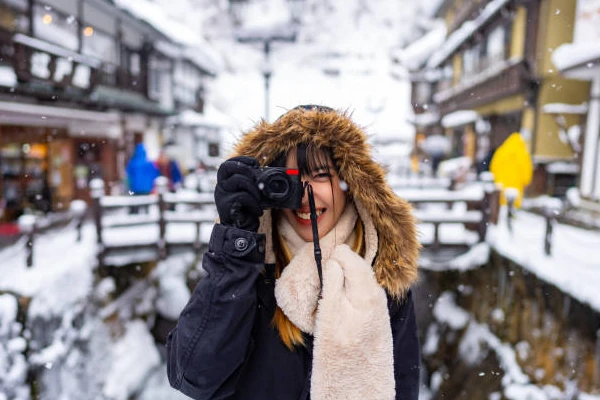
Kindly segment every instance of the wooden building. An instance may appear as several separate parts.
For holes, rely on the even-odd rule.
[[[181,45],[146,21],[106,0],[0,0],[0,161],[1,165],[0,188],[3,194],[4,219],[13,219],[21,213],[65,209],[73,198],[88,199],[88,183],[93,178],[101,176],[110,190],[121,191],[125,183],[124,168],[135,143],[143,142],[154,148],[160,147],[165,118],[176,113],[178,99],[191,97],[195,103],[197,93],[175,93],[174,72],[179,59],[189,59]]]
[[[528,144],[535,166],[534,182],[529,187],[530,194],[551,193],[558,188],[549,186],[549,174],[558,169],[549,167],[557,162],[577,165],[577,158],[572,146],[562,138],[560,127],[552,113],[547,112],[547,106],[558,102],[576,104],[584,102],[589,89],[589,83],[569,79],[560,75],[551,59],[552,51],[561,44],[572,40],[575,4],[572,0],[444,0],[435,15],[445,21],[448,32],[445,42],[431,56],[423,68],[423,73],[436,74],[441,78],[433,85],[433,101],[439,109],[441,126],[452,143],[452,156],[468,156],[476,163],[480,162],[513,132],[520,132]],[[563,186],[574,184],[577,176],[575,172]]]
[[[576,141],[576,135],[580,134],[581,151],[579,151],[581,163],[581,172],[578,186],[581,198],[581,206],[600,213],[600,44],[600,0],[578,0],[577,4],[573,40],[558,47],[552,56],[552,61],[565,77],[590,83],[590,88],[586,95],[585,103],[564,104],[556,107],[553,111],[559,121],[563,120],[564,128],[567,133],[575,132],[571,137]]]

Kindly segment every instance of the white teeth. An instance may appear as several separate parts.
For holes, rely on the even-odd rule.
[[[304,213],[296,211],[296,215],[301,219],[308,220],[310,219],[310,213]],[[318,210],[316,213],[317,217],[321,215],[323,212],[323,210]]]

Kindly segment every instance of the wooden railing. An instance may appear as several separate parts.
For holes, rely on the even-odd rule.
[[[449,224],[461,224],[468,230],[473,230],[477,232],[479,242],[484,242],[489,223],[495,223],[497,219],[499,202],[499,189],[492,183],[482,182],[484,183],[475,183],[468,187],[459,190],[437,189],[396,189],[396,194],[413,205],[414,211],[418,224],[432,224],[434,228],[432,243],[422,243],[437,250],[446,245],[453,245],[456,243],[443,243],[440,238],[440,225]],[[461,204],[462,208],[457,205]]]
[[[76,232],[76,242],[80,242],[82,238],[82,226],[86,215],[87,205],[83,200],[72,200],[68,211],[59,213],[50,213],[45,216],[39,216],[31,214],[25,214],[19,217],[18,222],[19,229],[25,240],[25,255],[27,267],[32,267],[34,262],[34,251],[36,238],[41,234],[59,227],[65,226],[70,224],[75,226]]]
[[[150,257],[156,259],[164,259],[177,248],[189,249],[200,253],[207,243],[202,237],[202,224],[211,225],[215,222],[217,214],[214,205],[214,197],[212,193],[168,193],[167,188],[167,179],[161,176],[155,180],[156,194],[135,196],[105,196],[104,191],[104,182],[100,179],[95,179],[90,183],[94,221],[96,227],[98,251],[98,266],[106,265],[107,256],[122,255],[128,252],[151,251]],[[148,229],[138,229],[146,225]],[[139,228],[133,230],[128,228]]]
[[[433,97],[435,102],[439,103],[440,107],[440,111],[442,115],[461,109],[470,109],[497,99],[511,95],[521,93],[525,93],[528,89],[531,81],[530,74],[527,69],[523,60],[517,61],[509,61],[489,66],[486,70],[481,72],[470,78],[465,80],[456,86],[435,93]]]

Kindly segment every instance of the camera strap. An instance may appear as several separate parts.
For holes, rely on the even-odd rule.
[[[315,204],[312,186],[307,182],[305,184],[305,188],[307,191],[309,203],[310,211],[310,216],[312,228],[314,251],[314,256],[317,268],[319,278],[320,286],[320,296],[322,293],[323,282],[322,263],[321,265],[322,256],[319,241],[319,237],[317,223],[317,217]]]

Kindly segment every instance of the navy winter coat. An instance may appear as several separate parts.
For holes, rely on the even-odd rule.
[[[209,275],[201,280],[181,314],[176,328],[170,333],[167,344],[168,356],[168,377],[171,385],[194,399],[250,399],[309,400],[312,356],[312,337],[306,334],[304,346],[291,351],[283,344],[271,322],[276,308],[274,293],[274,265],[264,265],[265,235],[216,224],[213,230],[208,250],[203,259],[203,266]],[[402,303],[387,297],[394,344],[394,370],[397,399],[414,400],[418,399],[420,356],[413,301],[410,290]]]

